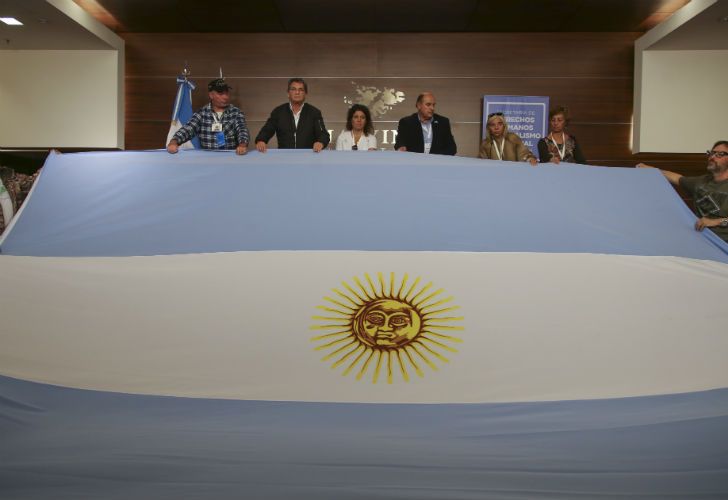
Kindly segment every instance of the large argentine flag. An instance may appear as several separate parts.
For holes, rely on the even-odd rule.
[[[321,499],[424,498],[724,498],[728,496],[728,252],[719,238],[692,230],[693,216],[657,171],[560,165],[535,168],[526,165],[394,152],[271,151],[243,156],[202,151],[89,153],[50,156],[31,196],[0,244],[0,498],[302,498]]]
[[[179,76],[177,79],[178,88],[173,108],[170,128],[165,145],[169,143],[176,132],[189,121],[193,114],[192,103],[192,92],[196,87],[194,83],[183,76]],[[179,146],[180,148],[187,149],[200,149],[199,139],[195,137]]]

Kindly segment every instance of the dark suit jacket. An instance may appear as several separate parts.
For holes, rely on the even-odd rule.
[[[326,147],[330,141],[330,136],[325,126],[320,110],[305,102],[301,111],[297,129],[295,125],[295,121],[288,102],[275,108],[257,136],[255,142],[262,141],[266,143],[276,134],[278,142],[278,147],[282,149],[309,149],[313,147],[314,142],[320,142]]]
[[[398,126],[398,132],[394,148],[398,149],[403,146],[407,148],[407,151],[424,153],[424,141],[420,121],[417,113],[400,119]],[[456,155],[457,150],[456,144],[452,134],[449,119],[434,113],[432,123],[433,137],[430,154]]]

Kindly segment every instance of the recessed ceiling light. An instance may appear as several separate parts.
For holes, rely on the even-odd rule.
[[[24,24],[15,18],[11,17],[0,17],[0,21],[8,25],[22,25]]]

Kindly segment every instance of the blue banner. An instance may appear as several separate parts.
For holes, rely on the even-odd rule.
[[[481,139],[485,138],[487,118],[489,114],[501,112],[505,115],[509,131],[513,132],[520,136],[526,146],[538,157],[538,151],[537,144],[540,138],[544,137],[548,131],[548,123],[549,97],[539,96],[519,96],[483,95],[483,126]]]

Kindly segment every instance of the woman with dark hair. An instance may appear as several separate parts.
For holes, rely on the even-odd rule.
[[[481,144],[478,157],[483,159],[487,159],[518,162],[522,161],[529,162],[532,166],[536,166],[538,161],[519,136],[515,133],[508,130],[508,125],[503,112],[498,112],[489,114],[486,121],[486,136]]]
[[[336,150],[356,150],[361,151],[376,150],[377,146],[377,142],[374,134],[374,130],[369,109],[365,106],[360,104],[355,104],[348,110],[347,117],[346,129],[338,136],[336,144]]]
[[[549,119],[550,131],[547,137],[540,139],[537,145],[541,164],[549,162],[557,164],[562,162],[586,164],[587,162],[575,137],[566,133],[565,129],[569,121],[568,110],[562,106],[558,106],[550,110],[549,115]]]

